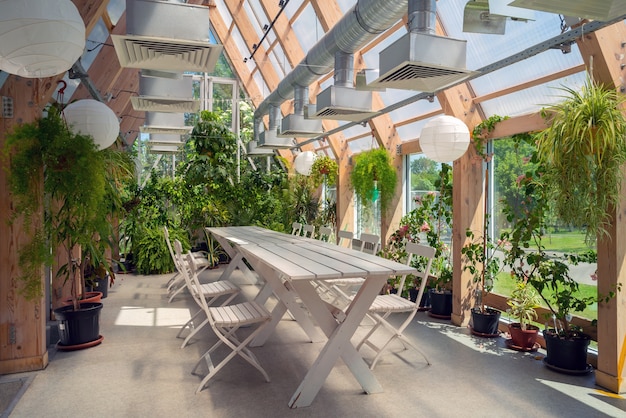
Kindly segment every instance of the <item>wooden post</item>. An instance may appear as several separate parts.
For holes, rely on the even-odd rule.
[[[0,238],[0,374],[37,370],[46,367],[48,360],[45,329],[46,313],[44,298],[28,301],[19,294],[20,284],[17,279],[21,273],[18,264],[18,249],[30,239],[21,222],[9,223],[12,213],[13,202],[9,192],[6,168],[10,161],[6,160],[0,160]],[[34,121],[41,113],[38,96],[40,80],[10,76],[0,90],[0,96],[6,97],[13,101],[14,114],[11,118],[0,117],[0,148],[5,146],[7,134],[20,124]],[[44,271],[42,265],[41,272],[42,285],[44,282]],[[43,209],[38,214],[40,222],[43,218]]]

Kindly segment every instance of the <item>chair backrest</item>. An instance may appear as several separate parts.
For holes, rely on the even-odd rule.
[[[414,256],[422,257],[427,260],[426,266],[422,271],[418,271],[417,276],[421,279],[417,297],[416,304],[419,305],[430,273],[430,269],[435,255],[435,248],[411,242],[406,243],[406,251],[408,255],[406,264],[411,265]],[[398,295],[401,295],[405,284],[406,276],[405,274],[401,279],[398,290]]]
[[[194,258],[190,250],[186,256],[183,252],[181,241],[177,240],[177,238],[174,242],[175,255],[178,259],[181,266],[180,272],[184,279],[187,288],[198,306],[206,311],[208,308],[208,304],[202,292],[197,273],[196,265]]]
[[[320,226],[319,230],[319,234],[317,238],[322,241],[329,242],[331,241],[332,232],[332,228],[325,226]]]
[[[315,238],[315,225],[303,225],[303,235],[306,237]]]
[[[167,226],[164,226],[164,234],[167,246],[171,256],[173,262],[174,262],[176,270],[180,271],[180,267],[179,260],[176,256],[170,240],[169,232]]]
[[[361,245],[359,251],[364,252],[371,254],[377,254],[380,246],[381,239],[379,235],[365,233],[361,233],[360,238]]]
[[[293,222],[292,225],[292,235],[298,235],[298,237],[301,233],[302,227],[303,227],[302,223],[297,222]]]
[[[352,246],[353,232],[345,230],[339,230],[337,236],[337,245],[344,247],[351,248]]]

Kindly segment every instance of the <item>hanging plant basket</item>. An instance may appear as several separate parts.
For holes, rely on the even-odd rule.
[[[353,189],[364,206],[370,206],[373,201],[378,197],[381,203],[381,208],[384,213],[393,198],[395,194],[397,175],[388,151],[383,148],[377,148],[361,153],[355,157],[354,167],[350,177]]]
[[[321,185],[325,181],[328,186],[332,186],[336,184],[338,176],[338,165],[335,160],[327,156],[317,156],[314,161],[311,167],[311,176],[314,186],[317,187]]]

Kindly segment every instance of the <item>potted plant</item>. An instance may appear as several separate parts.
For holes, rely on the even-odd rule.
[[[470,241],[461,250],[464,260],[464,270],[470,272],[477,287],[475,291],[475,303],[471,310],[471,331],[474,335],[486,337],[494,337],[499,336],[499,323],[501,312],[484,304],[484,298],[493,290],[494,282],[503,268],[503,264],[498,253],[503,249],[506,240],[500,239],[494,244],[488,233],[488,215],[485,214],[482,236],[476,236],[472,230],[466,230],[466,236]]]
[[[626,118],[623,112],[623,107],[626,97],[614,87],[607,87],[597,83],[591,78],[587,78],[586,82],[579,91],[569,87],[562,87],[563,101],[542,111],[549,127],[537,135],[538,158],[544,167],[544,181],[550,185],[547,198],[554,200],[554,205],[557,215],[564,223],[585,228],[588,240],[595,240],[598,234],[606,234],[611,218],[611,208],[616,207],[620,200],[620,186],[623,176],[622,167],[626,161]]]
[[[530,323],[537,318],[537,309],[540,303],[540,298],[535,289],[525,281],[518,281],[515,288],[507,302],[510,314],[517,322],[510,323],[508,326],[511,339],[507,341],[507,346],[515,350],[524,351],[536,350],[538,348],[536,344],[539,328],[535,325]]]
[[[311,167],[311,178],[314,186],[317,187],[324,183],[329,186],[335,185],[338,177],[338,165],[335,160],[326,155],[317,155]]]
[[[420,241],[424,241],[430,246],[435,248],[435,255],[431,268],[431,288],[429,292],[430,309],[429,315],[439,318],[449,319],[452,312],[452,293],[451,289],[452,275],[452,255],[450,246],[452,226],[452,173],[451,166],[443,163],[434,184],[439,192],[430,192],[416,198],[416,208],[407,215],[407,223],[412,226],[412,234],[418,236]]]
[[[510,246],[506,253],[505,262],[513,275],[536,290],[543,303],[550,312],[544,336],[549,351],[545,361],[547,365],[559,370],[565,370],[571,367],[570,371],[585,372],[589,370],[586,360],[586,351],[590,338],[578,328],[571,326],[570,321],[573,313],[582,311],[592,304],[601,302],[614,296],[614,291],[607,295],[584,296],[579,293],[579,283],[570,276],[569,267],[581,262],[595,262],[597,255],[592,251],[576,254],[551,254],[547,252],[543,243],[543,239],[547,226],[547,221],[550,210],[551,182],[554,177],[542,175],[546,171],[535,153],[530,159],[530,169],[517,180],[523,199],[520,210],[505,204],[504,211],[512,227],[507,236]],[[569,342],[579,346],[580,353],[574,357],[585,360],[575,365],[567,366],[557,360],[566,357],[562,354],[554,354],[551,350],[552,346],[550,342],[552,337],[557,338],[563,342]],[[582,344],[575,343],[584,340]]]
[[[350,176],[352,186],[361,203],[366,207],[370,207],[373,202],[380,199],[381,211],[385,212],[392,199],[395,194],[396,183],[397,179],[396,171],[392,164],[391,158],[388,151],[383,148],[375,148],[357,155],[354,160],[354,166]]]
[[[69,283],[72,302],[70,306],[58,308],[55,313],[61,320],[60,333],[62,346],[89,344],[99,338],[97,326],[101,303],[81,304],[81,299],[86,295],[85,272],[89,263],[99,266],[105,259],[104,251],[112,241],[113,232],[110,217],[118,206],[115,201],[106,199],[117,194],[111,189],[124,175],[132,175],[132,164],[129,159],[122,156],[111,157],[111,153],[120,152],[108,150],[99,151],[90,136],[71,133],[57,109],[50,106],[47,116],[34,122],[17,127],[7,138],[6,151],[10,158],[8,181],[15,203],[14,210],[15,218],[21,217],[24,224],[31,231],[31,240],[19,248],[21,273],[20,279],[25,297],[35,298],[43,295],[41,265],[53,265],[51,255],[63,251],[68,262],[58,268],[57,277],[63,278],[64,283]],[[71,327],[79,323],[92,325],[88,331],[77,331]],[[88,322],[77,318],[84,314],[96,318]],[[41,223],[38,212],[42,206],[45,214]],[[110,166],[115,160],[123,165]],[[106,270],[111,268],[106,262]]]

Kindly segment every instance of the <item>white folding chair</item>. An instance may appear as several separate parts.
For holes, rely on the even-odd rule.
[[[315,238],[315,225],[303,225],[303,235],[306,237]]]
[[[253,301],[231,305],[216,307],[209,306],[204,298],[194,291],[194,297],[201,306],[206,315],[211,326],[219,340],[202,355],[192,370],[192,374],[201,376],[197,371],[202,363],[206,363],[208,371],[197,388],[196,393],[200,392],[208,383],[210,379],[230,361],[235,355],[239,355],[261,373],[267,382],[271,381],[256,357],[247,346],[263,329],[271,321],[271,315],[265,307]],[[221,345],[225,345],[233,350],[215,366],[210,355]],[[257,324],[259,325],[240,342],[235,332],[241,327],[248,327]],[[193,271],[183,273],[195,284],[195,288],[199,287],[198,275]],[[192,257],[188,255],[188,260]]]
[[[322,241],[329,242],[331,242],[332,234],[332,228],[325,226],[320,226],[319,231],[318,237],[317,238]]]
[[[183,268],[181,264],[181,259],[176,257],[171,241],[167,226],[164,226],[164,234],[167,246],[175,266],[176,272],[174,276],[168,282],[167,290],[170,295],[168,300],[168,304],[181,292],[186,288],[185,282],[180,272],[181,268]],[[211,264],[204,252],[193,252],[194,262],[199,273],[210,267]]]
[[[350,231],[343,230],[339,230],[337,236],[337,245],[344,247],[351,248],[352,246],[352,242],[354,234]]]
[[[291,234],[294,235],[298,235],[298,237],[301,233],[302,229],[303,226],[302,223],[297,222],[293,222],[292,225],[292,230]]]
[[[368,316],[374,320],[375,324],[367,334],[359,343],[356,347],[358,351],[364,343],[377,352],[369,368],[373,370],[383,352],[393,340],[398,339],[403,343],[405,349],[409,346],[418,351],[424,358],[429,365],[431,364],[425,354],[420,350],[403,335],[403,332],[412,320],[419,309],[419,306],[429,274],[435,252],[435,248],[414,243],[407,243],[406,250],[408,254],[407,264],[410,266],[414,255],[423,258],[426,262],[426,268],[418,273],[421,278],[421,282],[417,296],[416,303],[401,297],[406,278],[406,274],[402,277],[396,294],[378,295],[369,309]],[[370,338],[381,325],[393,334],[379,347],[372,342]],[[401,312],[410,312],[409,315],[398,328],[386,320],[393,313],[399,313]]]
[[[367,253],[376,255],[380,249],[381,239],[379,235],[364,233],[362,233],[359,239],[361,243],[359,250],[362,252],[367,252]]]
[[[195,259],[192,254],[190,259],[186,259],[182,253],[182,246],[179,240],[174,240],[175,255],[181,265],[181,275],[185,281],[185,285],[193,295],[200,295],[208,306],[216,303],[219,299],[223,299],[221,305],[226,305],[234,299],[240,291],[238,287],[228,280],[220,280],[206,284],[194,283],[190,280],[189,272],[193,271],[196,276],[198,271]],[[198,326],[194,326],[194,320],[200,315],[205,313],[200,304],[198,311],[183,325],[177,335],[177,338],[183,338],[182,335],[188,326],[191,331],[184,339],[181,348],[184,348],[189,342],[209,321],[207,318]]]

